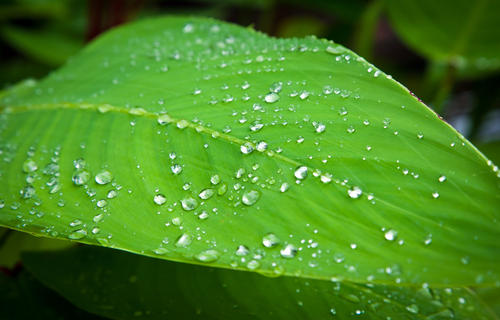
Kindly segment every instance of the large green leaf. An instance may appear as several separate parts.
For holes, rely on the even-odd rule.
[[[500,60],[498,56],[500,49],[500,30],[497,26],[500,7],[500,2],[495,0],[480,0],[476,1],[456,0],[443,0],[439,1],[425,0],[409,0],[405,1],[391,0],[385,0],[391,21],[396,31],[406,43],[419,53],[435,61],[454,65],[460,69],[466,74],[477,74],[478,72],[491,71],[500,69]]]
[[[64,67],[37,84],[19,85],[1,99],[0,140],[1,149],[0,224],[26,232],[115,248],[174,261],[209,263],[214,266],[322,279],[336,277],[359,282],[444,285],[490,285],[500,281],[499,181],[497,171],[472,145],[398,83],[350,51],[323,39],[273,39],[251,30],[207,19],[171,17],[146,21],[119,28],[99,38]]]
[[[287,277],[271,278],[252,273],[188,265],[158,260],[101,248],[84,246],[63,252],[45,253],[32,253],[23,255],[26,267],[39,279],[79,307],[90,312],[115,319],[189,319],[193,318],[210,319],[355,319],[493,319],[492,312],[483,306],[472,291],[465,289],[442,289],[397,287],[380,285],[364,285]]]

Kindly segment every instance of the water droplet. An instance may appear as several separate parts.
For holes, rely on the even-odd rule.
[[[118,194],[119,193],[115,190],[110,190],[107,194],[107,198],[110,199],[115,198]]]
[[[391,241],[395,240],[397,236],[397,231],[393,230],[394,229],[389,229],[386,233],[385,231],[384,237],[386,240]]]
[[[159,115],[157,119],[158,124],[163,125],[165,125],[172,122],[173,121],[171,117],[170,116],[166,114],[161,114],[163,115]]]
[[[20,191],[21,197],[24,199],[28,199],[32,198],[35,194],[35,188],[29,184],[22,189]]]
[[[219,184],[221,180],[219,175],[216,174],[216,175],[211,176],[210,181],[213,185],[215,185]]]
[[[156,194],[153,199],[156,204],[159,205],[163,205],[166,201],[167,200],[165,196],[162,194]]]
[[[295,246],[291,244],[287,244],[281,251],[280,249],[280,255],[284,258],[289,258],[287,259],[293,258],[295,257],[298,251],[296,247]]]
[[[184,210],[189,211],[194,210],[198,205],[198,204],[197,200],[191,197],[189,197],[181,200],[181,205]]]
[[[286,192],[289,188],[289,184],[285,182],[280,186],[280,191],[282,192]]]
[[[171,170],[174,175],[177,175],[181,173],[183,169],[182,170],[182,166],[178,164],[175,164],[171,166]]]
[[[72,240],[78,240],[84,238],[87,234],[87,232],[83,229],[82,229],[75,231],[68,235],[68,238]]]
[[[207,263],[217,261],[220,255],[220,254],[218,251],[211,249],[207,250],[206,250],[196,255],[195,254],[195,259],[201,262],[203,262]]]
[[[251,270],[255,270],[256,269],[260,266],[260,263],[256,260],[252,260],[247,263],[247,268]]]
[[[206,200],[210,198],[214,195],[215,191],[213,189],[209,188],[202,190],[199,195],[200,198],[204,200]]]
[[[254,204],[258,201],[260,197],[260,193],[258,191],[254,190],[249,190],[242,195],[242,201],[244,205],[250,206]]]
[[[106,206],[107,205],[107,201],[103,199],[102,200],[98,200],[97,203],[97,207],[102,208]]]
[[[249,254],[249,248],[244,245],[239,245],[235,253],[238,256],[245,256]]]
[[[264,152],[268,148],[268,144],[266,142],[262,141],[258,142],[256,146],[256,150],[260,152]]]
[[[419,312],[419,309],[417,305],[416,304],[412,304],[407,306],[406,305],[406,309],[411,313],[416,314]]]
[[[241,153],[246,154],[250,154],[254,149],[251,143],[247,142],[240,146],[240,149]]]
[[[308,168],[305,166],[300,166],[295,170],[294,175],[297,179],[301,180],[306,178],[307,176]]]
[[[25,160],[22,167],[24,172],[28,173],[36,171],[38,168],[36,162],[31,159],[27,159],[26,162]]]
[[[85,184],[89,181],[91,176],[89,172],[86,170],[78,170],[73,174],[72,179],[73,183],[78,186],[84,185]]]
[[[264,99],[266,103],[273,103],[279,100],[280,98],[278,94],[274,92],[271,92],[266,95]]]
[[[355,186],[348,190],[348,195],[349,197],[354,199],[358,198],[362,195],[362,191],[359,187]]]
[[[178,237],[178,239],[175,244],[176,247],[183,248],[187,247],[191,244],[192,240],[192,238],[189,234],[185,233]]]
[[[447,176],[441,175],[438,179],[438,181],[442,183],[443,182],[445,182],[447,178],[445,177]]]
[[[96,183],[100,184],[101,185],[107,184],[111,182],[113,178],[112,173],[106,170],[103,170],[96,175],[95,178]]]
[[[435,199],[439,198],[440,194],[437,192],[433,192],[432,195],[433,198]]]
[[[269,248],[277,246],[280,242],[280,240],[276,235],[272,233],[267,233],[262,239],[262,243],[265,247]]]

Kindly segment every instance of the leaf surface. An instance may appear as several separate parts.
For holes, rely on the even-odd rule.
[[[37,84],[30,83],[13,88],[1,99],[0,132],[1,151],[0,224],[26,232],[120,249],[159,258],[221,267],[322,279],[341,278],[357,282],[392,283],[403,285],[427,283],[433,286],[464,285],[490,285],[500,280],[499,178],[492,163],[405,88],[349,50],[322,39],[274,39],[251,30],[207,19],[169,17],[136,23],[115,30],[99,38],[59,70]]]

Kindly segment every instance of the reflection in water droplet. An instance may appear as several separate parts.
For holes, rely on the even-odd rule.
[[[174,175],[177,175],[181,173],[182,171],[182,166],[178,165],[179,164],[175,164],[171,166],[171,170]]]
[[[253,148],[252,144],[247,142],[247,143],[244,144],[240,146],[240,149],[241,153],[245,154],[249,154],[253,152],[254,148]]]
[[[438,181],[442,183],[443,182],[445,182],[447,178],[445,178],[447,177],[443,175],[439,177],[438,180]]]

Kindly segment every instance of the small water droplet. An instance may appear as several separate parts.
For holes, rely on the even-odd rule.
[[[391,241],[395,240],[397,236],[397,231],[393,230],[394,229],[389,229],[389,230],[385,232],[384,237],[386,240]]]
[[[113,178],[112,173],[107,170],[103,170],[96,175],[95,178],[96,183],[103,185],[107,184],[111,182]]]
[[[215,191],[213,189],[209,188],[202,190],[199,195],[200,198],[204,200],[206,200],[212,197],[215,193]]]
[[[162,194],[156,194],[153,199],[154,203],[156,203],[158,205],[163,205],[166,201],[167,200],[165,196]]]
[[[27,159],[26,162],[25,160],[22,167],[24,172],[28,173],[36,171],[38,168],[38,166],[35,161],[31,159]]]
[[[235,253],[238,256],[245,256],[249,254],[249,248],[244,245],[239,245]]]
[[[435,199],[439,198],[440,194],[437,192],[433,192],[432,195],[433,198]]]
[[[107,201],[103,199],[99,200],[97,202],[97,207],[102,208],[106,206],[107,205]]]
[[[194,210],[198,205],[198,204],[197,200],[191,197],[188,197],[181,200],[181,205],[184,210],[189,211]]]
[[[297,179],[302,180],[306,178],[307,176],[308,168],[305,166],[300,166],[295,170],[294,175]]]
[[[266,95],[264,99],[266,103],[272,103],[277,102],[280,98],[280,97],[277,93],[273,92],[271,92]]]
[[[220,254],[218,251],[211,249],[207,250],[206,250],[196,255],[195,254],[195,259],[201,262],[210,263],[208,262],[213,262],[219,259]]]
[[[419,311],[419,309],[417,305],[416,304],[413,304],[406,306],[406,311],[407,309],[410,313],[417,314]]]
[[[242,195],[242,201],[244,205],[250,206],[254,204],[258,201],[260,197],[260,193],[258,191],[254,190],[249,190]]]
[[[75,231],[68,235],[68,238],[72,240],[78,240],[84,238],[87,234],[87,232],[83,229],[82,229]]]
[[[348,190],[348,195],[349,197],[354,199],[358,198],[362,195],[362,191],[359,187],[355,186]]]
[[[446,181],[447,180],[446,176],[442,175],[438,178],[439,183],[440,181],[441,183]]]
[[[280,242],[280,239],[273,233],[267,233],[262,239],[262,243],[265,247],[269,248],[277,246]]]
[[[287,244],[281,251],[280,249],[280,255],[284,258],[290,259],[295,257],[298,251],[296,247],[295,246],[291,244]]]
[[[213,185],[215,185],[219,184],[221,180],[219,175],[215,174],[216,175],[211,176],[210,181]]]
[[[175,164],[171,166],[171,170],[174,175],[177,175],[181,173],[183,169],[182,170],[182,166],[178,164]]]
[[[188,247],[191,243],[192,242],[192,238],[189,234],[185,233],[183,233],[177,240],[175,244],[175,246],[180,248],[184,248]]]
[[[89,172],[86,170],[78,170],[73,174],[72,179],[73,183],[78,186],[84,185],[85,184],[89,181],[91,176]]]
[[[253,152],[254,149],[251,143],[247,142],[240,146],[240,149],[241,153],[245,154],[249,154]]]

